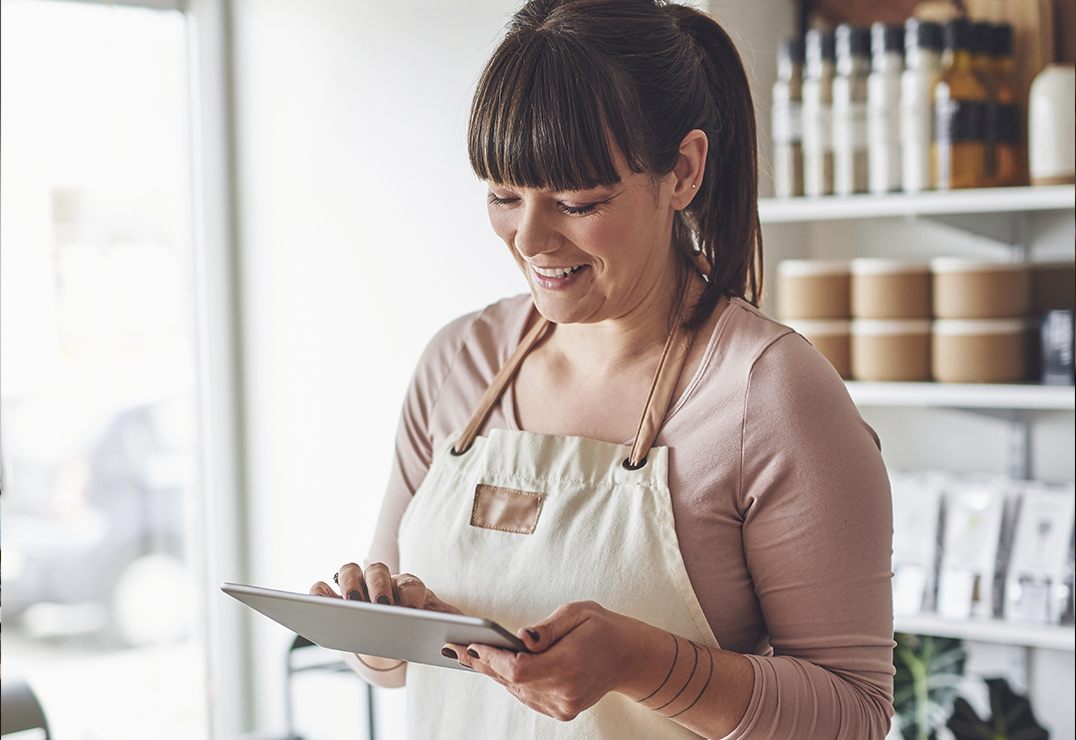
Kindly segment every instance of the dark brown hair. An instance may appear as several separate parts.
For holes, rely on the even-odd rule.
[[[662,176],[673,170],[679,156],[679,145],[688,132],[697,128],[707,133],[708,149],[703,180],[690,206],[675,215],[672,242],[686,266],[692,249],[701,249],[713,265],[709,284],[684,324],[690,330],[702,325],[723,295],[739,296],[758,306],[762,285],[762,245],[757,206],[757,150],[754,111],[746,74],[732,40],[713,19],[689,7],[652,0],[532,0],[512,17],[505,37],[488,62],[479,81],[470,116],[468,146],[471,165],[480,179],[517,187],[575,190],[619,183],[612,147],[618,147],[633,172]]]

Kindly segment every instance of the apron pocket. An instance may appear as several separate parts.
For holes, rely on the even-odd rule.
[[[470,522],[471,526],[521,534],[532,534],[535,529],[542,506],[544,494],[482,484],[478,484],[475,489],[474,500]]]

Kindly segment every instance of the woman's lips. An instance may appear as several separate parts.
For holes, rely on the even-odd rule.
[[[540,274],[531,265],[531,271],[538,285],[543,288],[551,290],[561,290],[569,287],[578,281],[580,277],[589,271],[591,266],[584,264],[566,276],[557,278],[544,276]]]

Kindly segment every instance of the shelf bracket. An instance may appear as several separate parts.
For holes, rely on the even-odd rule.
[[[1032,430],[1031,414],[1025,409],[997,409],[961,407],[956,409],[960,411],[1002,421],[1007,427],[1008,476],[1014,480],[1029,480],[1031,476]]]
[[[1027,213],[994,212],[994,213],[960,214],[942,214],[923,216],[922,218],[971,234],[992,240],[1008,248],[1015,260],[1024,260],[1028,257],[1029,217]]]

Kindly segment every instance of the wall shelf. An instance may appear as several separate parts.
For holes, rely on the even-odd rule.
[[[943,619],[933,615],[895,617],[894,630],[898,632],[955,638],[972,641],[993,643],[1076,652],[1076,629],[1072,626],[1056,626],[1013,623],[1001,620],[979,620],[957,621]]]
[[[805,197],[786,199],[766,198],[759,201],[760,220],[764,224],[796,223],[904,217],[938,216],[968,214],[1016,214],[1040,211],[1056,211],[1073,210],[1076,205],[1076,185],[993,188],[927,192],[916,194],[829,196],[810,198]]]
[[[1076,409],[1076,389],[1072,386],[1053,386],[1030,384],[966,384],[923,382],[872,382],[848,381],[846,385],[853,400],[860,407],[923,407],[1001,410],[1047,410],[1070,411]]]

